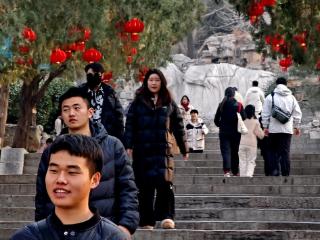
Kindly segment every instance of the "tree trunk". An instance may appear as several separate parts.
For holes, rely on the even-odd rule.
[[[32,109],[36,107],[36,102],[33,97],[37,94],[38,88],[39,83],[37,81],[33,81],[29,84],[28,84],[24,82],[21,90],[20,109],[20,114],[17,125],[14,138],[12,147],[19,148],[26,148],[28,145],[28,137],[29,129],[32,124]]]
[[[2,147],[4,142],[5,130],[5,126],[7,119],[8,108],[9,92],[9,84],[7,83],[0,83],[0,150]]]
[[[42,99],[49,85],[53,79],[60,75],[64,72],[66,68],[66,63],[60,65],[58,69],[45,76],[38,75],[34,77],[30,84],[28,84],[24,81],[21,91],[20,110],[20,114],[13,142],[12,147],[21,148],[27,148],[28,144],[28,139],[30,126],[36,125],[35,116],[34,116],[36,108],[37,103]],[[40,86],[40,82],[44,79],[44,83]]]

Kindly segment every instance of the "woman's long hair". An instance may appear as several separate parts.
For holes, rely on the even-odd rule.
[[[233,87],[229,87],[225,89],[225,96],[220,105],[220,110],[222,113],[223,109],[223,108],[225,104],[225,102],[232,98],[234,98],[235,94],[235,89]]]
[[[172,98],[170,93],[168,89],[167,88],[167,81],[165,77],[162,72],[158,69],[149,69],[144,78],[142,86],[138,89],[136,93],[136,97],[141,97],[148,102],[149,102],[152,97],[154,97],[153,93],[151,93],[148,87],[148,80],[151,74],[156,74],[159,76],[161,83],[160,89],[158,95],[158,103],[162,106],[170,104],[172,102]]]

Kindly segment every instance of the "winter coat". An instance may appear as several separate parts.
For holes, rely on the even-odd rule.
[[[189,108],[187,112],[184,107],[180,104],[179,106],[178,104],[178,107],[181,113],[183,119],[184,125],[185,127],[187,123],[191,120],[191,116],[190,114],[191,110],[195,109],[194,108],[190,103],[188,106]]]
[[[257,116],[261,113],[263,104],[265,99],[264,94],[264,92],[258,87],[252,87],[248,89],[245,98],[245,106],[249,105],[253,105],[255,108],[255,115]]]
[[[9,240],[21,240],[25,239],[32,240],[46,240],[50,239],[59,240],[64,239],[87,240],[93,239],[98,240],[126,240],[127,238],[125,234],[113,223],[107,219],[99,216],[97,213],[92,218],[87,221],[77,224],[67,225],[63,225],[61,221],[57,218],[55,214],[51,214],[48,218],[44,219],[37,223],[33,223],[26,226],[15,233]],[[41,233],[38,224],[45,224]],[[50,237],[46,236],[49,235]]]
[[[261,139],[264,137],[264,132],[261,128],[260,124],[258,120],[254,118],[250,118],[252,119],[248,119],[244,120],[244,122],[248,130],[248,133],[244,135],[241,136],[240,146],[249,146],[257,148],[257,136],[260,140]]]
[[[181,153],[184,155],[187,154],[185,133],[183,124],[183,120],[179,110],[175,102],[173,100],[169,105],[161,106],[155,106],[151,99],[147,102],[141,97],[137,97],[132,103],[128,112],[126,123],[125,132],[126,148],[133,150],[133,167],[136,179],[138,185],[147,181],[156,183],[163,182],[166,165],[165,161],[168,156],[172,156],[171,150],[167,141],[167,131],[173,132]],[[168,129],[168,122],[170,122],[170,126]]]
[[[187,138],[188,147],[193,149],[194,150],[204,150],[205,144],[205,137],[204,137],[209,131],[205,124],[203,123],[202,119],[198,118],[198,121],[195,123],[189,121],[186,126]]]
[[[274,105],[280,108],[285,111],[292,113],[290,120],[287,123],[283,124],[276,119],[271,116],[272,106],[272,97],[270,93],[266,98],[263,106],[262,117],[262,121],[263,127],[268,129],[270,133],[284,133],[293,134],[293,127],[299,127],[301,122],[302,114],[300,107],[297,101],[290,90],[286,86],[282,84],[278,84],[274,91]]]
[[[239,134],[237,130],[237,122],[238,124],[237,112],[239,112],[243,120],[245,119],[245,113],[242,104],[238,102],[233,98],[231,98],[224,103],[223,109],[221,112],[221,107],[220,107],[222,103],[220,103],[218,107],[215,115],[214,122],[219,129],[219,133],[222,134],[226,134],[230,135]]]
[[[91,192],[89,202],[91,206],[96,208],[102,216],[107,218],[117,224],[125,227],[132,233],[136,230],[139,220],[138,208],[137,191],[132,168],[129,159],[121,142],[115,137],[108,135],[102,124],[90,122],[90,128],[92,136],[99,142],[102,148],[104,156],[102,174],[99,185]],[[45,182],[45,175],[47,171],[50,153],[50,148],[47,148],[45,152],[42,155],[38,171],[36,189],[35,207],[36,205],[35,218],[36,221],[46,218],[52,211],[54,207],[50,200],[46,191]],[[64,128],[63,133],[68,132]]]
[[[101,117],[101,122],[109,134],[118,138],[122,141],[123,139],[124,130],[123,109],[119,100],[116,95],[116,93],[111,86],[107,85],[108,84],[101,83],[102,88],[104,93],[104,96]],[[83,84],[79,86],[90,98],[89,93],[89,89],[86,83]]]

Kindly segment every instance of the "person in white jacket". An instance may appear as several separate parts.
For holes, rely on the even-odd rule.
[[[253,105],[255,108],[255,115],[258,119],[259,118],[261,113],[265,98],[264,93],[258,86],[258,81],[253,81],[252,83],[252,87],[249,88],[246,93],[244,101],[245,102],[245,106],[249,105]]]
[[[270,148],[270,155],[269,159],[270,173],[271,176],[279,176],[280,174],[283,176],[290,176],[290,146],[291,142],[292,134],[300,135],[300,129],[299,127],[301,122],[302,114],[300,107],[296,99],[292,94],[292,93],[287,87],[287,81],[284,77],[279,77],[276,81],[277,87],[273,90],[274,95],[270,94],[266,97],[263,107],[262,114],[262,122],[264,130],[266,136],[269,136]],[[290,119],[286,123],[282,123],[272,116],[272,97],[275,106],[291,114]],[[280,171],[280,165],[281,167],[281,174]]]
[[[205,137],[204,137],[209,131],[205,124],[204,124],[202,119],[198,117],[198,110],[194,109],[190,111],[191,119],[187,124],[186,127],[187,137],[187,141],[189,149],[189,153],[190,152],[202,153],[204,149],[205,145]]]
[[[187,123],[191,120],[191,116],[190,113],[193,108],[194,110],[194,107],[190,104],[190,100],[188,96],[186,95],[185,95],[181,97],[180,104],[179,103],[178,107],[181,113],[183,118],[184,126],[185,127]]]
[[[244,122],[248,130],[247,134],[241,136],[239,151],[239,161],[240,177],[252,177],[253,175],[256,164],[255,162],[257,155],[257,137],[261,140],[264,136],[264,132],[261,128],[260,124],[255,115],[255,107],[252,105],[247,105],[245,108],[246,118]]]

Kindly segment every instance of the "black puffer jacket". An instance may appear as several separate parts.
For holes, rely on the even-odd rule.
[[[226,101],[225,100],[223,107],[222,112],[220,107],[222,103],[219,104],[214,120],[214,122],[219,129],[219,132],[223,134],[240,134],[237,130],[238,119],[237,116],[237,112],[239,112],[243,120],[246,118],[244,110],[242,104],[238,102],[233,98],[230,99]]]
[[[101,144],[104,155],[104,163],[102,171],[102,177],[100,183],[96,188],[92,190],[90,197],[90,206],[97,208],[100,214],[114,222],[127,228],[132,234],[136,229],[139,222],[138,204],[137,195],[137,190],[131,165],[125,150],[121,142],[116,138],[107,134],[107,133],[103,126],[99,123],[94,123],[90,122],[90,128],[92,136]],[[45,175],[47,171],[50,152],[50,149],[46,149],[41,158],[38,171],[36,189],[35,208],[36,206],[35,217],[36,221],[46,218],[53,210],[53,205],[50,200],[46,191],[45,182]],[[66,128],[62,131],[66,134]]]
[[[126,240],[127,238],[115,224],[105,218],[102,218],[97,214],[87,221],[77,224],[67,225],[63,225],[61,221],[53,214],[46,219],[42,220],[37,223],[33,223],[21,229],[12,236],[9,240],[21,240],[25,239],[32,240],[46,240],[50,239],[59,240],[67,239],[82,240]],[[41,230],[39,229],[40,225]]]
[[[102,83],[101,85],[103,89],[104,95],[102,111],[101,118],[101,122],[107,131],[109,135],[115,136],[116,137],[123,141],[124,127],[123,114],[124,112],[121,104],[119,100],[116,95],[116,93],[112,87],[106,84]],[[88,91],[89,89],[86,83],[79,86],[85,93],[89,95]]]
[[[133,101],[127,115],[125,132],[126,148],[133,149],[133,167],[137,183],[138,184],[153,180],[156,181],[164,181],[165,161],[167,154],[170,154],[166,136],[167,128],[167,121],[170,120],[170,131],[172,131],[175,137],[181,153],[184,155],[186,154],[186,140],[182,116],[175,102],[171,102],[168,106],[159,106],[155,107],[152,101],[147,102],[139,96],[138,98]]]

